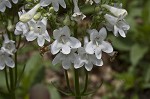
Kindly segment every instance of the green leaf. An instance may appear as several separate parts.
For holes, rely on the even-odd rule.
[[[150,65],[148,65],[148,67],[146,71],[145,77],[143,78],[145,78],[145,82],[148,83],[150,82]]]
[[[147,46],[143,46],[138,44],[134,44],[131,49],[130,54],[130,60],[133,66],[136,66],[141,59],[142,59],[147,52],[149,48]]]
[[[0,87],[1,91],[0,92],[3,91],[3,92],[7,92],[7,89],[5,77],[5,73],[1,71],[0,72],[0,81],[1,79],[0,83]]]
[[[135,75],[133,73],[127,72],[125,73],[121,73],[115,74],[116,78],[120,80],[123,80],[124,82],[124,86],[122,87],[126,90],[127,90],[133,87],[135,83]]]
[[[28,89],[29,87],[30,89],[30,87],[34,81],[36,76],[37,76],[43,65],[42,64],[42,60],[41,62],[42,59],[38,52],[37,52],[33,54],[31,58],[29,58],[29,60],[27,62],[23,77],[22,82],[22,86],[26,92]]]
[[[117,38],[113,35],[112,35],[107,38],[111,40],[113,45],[117,50],[124,51],[129,51],[132,45],[131,41],[123,38]]]
[[[61,99],[61,97],[58,91],[54,86],[50,85],[49,84],[48,88],[51,95],[51,99]]]

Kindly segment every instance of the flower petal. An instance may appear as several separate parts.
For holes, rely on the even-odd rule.
[[[3,70],[5,68],[5,64],[4,61],[0,60],[0,70]]]
[[[68,59],[64,59],[62,62],[62,65],[64,69],[69,69],[71,67],[71,63]]]
[[[64,26],[62,29],[62,35],[64,35],[68,37],[70,37],[70,30],[68,26]]]
[[[90,35],[90,40],[92,40],[92,41],[97,37],[98,33],[99,32],[95,29],[91,29],[93,30],[88,30],[88,32]]]
[[[59,4],[64,8],[66,8],[66,5],[64,0],[59,0]]]
[[[12,0],[12,1],[15,5],[18,1],[19,0]]]
[[[71,52],[71,48],[67,45],[65,43],[62,47],[62,51],[60,51],[64,54],[69,54]]]
[[[81,42],[77,39],[73,37],[71,37],[69,38],[70,46],[73,48],[77,48],[81,47]]]
[[[118,36],[118,33],[119,29],[115,24],[114,29],[114,35],[117,36]]]
[[[13,7],[12,6],[10,2],[11,1],[6,0],[5,3],[5,5],[9,8]]]
[[[85,64],[85,67],[87,71],[91,71],[93,67],[93,64],[90,62],[87,63],[89,64]]]
[[[55,11],[58,11],[59,9],[59,5],[57,1],[52,1],[52,4]]]
[[[99,34],[101,39],[104,40],[107,36],[107,32],[105,28],[104,27],[100,29]]]
[[[9,57],[4,57],[6,58],[5,61],[6,65],[12,68],[14,68],[15,64],[13,59]]]
[[[56,55],[52,62],[53,65],[55,65],[61,62],[63,57],[63,55],[64,54],[60,53]]]
[[[112,53],[113,51],[113,47],[112,46],[109,42],[105,41],[102,42],[103,47],[102,45],[102,51],[103,51],[107,53]]]
[[[44,34],[44,38],[49,42],[50,42],[50,37],[47,30],[46,30]]]
[[[99,45],[100,46],[95,49],[95,54],[97,59],[101,59],[102,55],[102,47]]]
[[[37,35],[32,31],[30,31],[26,36],[27,41],[32,41],[36,39],[37,37]]]
[[[45,41],[44,37],[42,36],[38,36],[37,41],[39,46],[42,47],[44,45]]]
[[[61,47],[58,41],[56,39],[51,45],[51,52],[53,55],[58,53],[60,51]]]
[[[76,69],[81,67],[85,64],[84,63],[80,57],[81,56],[77,56],[74,62],[74,68],[76,68]]]
[[[93,47],[93,42],[91,41],[88,43],[87,44],[85,48],[85,51],[89,54],[94,54],[94,50],[95,50]]]
[[[44,7],[49,5],[51,2],[51,0],[41,0],[40,3],[40,5]]]
[[[99,3],[101,1],[99,0],[93,0],[96,2],[94,3]]]
[[[119,29],[119,34],[123,37],[125,38],[126,36],[125,32],[121,29]]]
[[[6,6],[4,4],[0,4],[0,11],[3,12],[6,10]]]

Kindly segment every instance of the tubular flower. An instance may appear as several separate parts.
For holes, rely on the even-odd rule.
[[[130,27],[126,22],[124,19],[120,19],[111,15],[107,14],[104,16],[107,22],[106,25],[106,29],[107,27],[108,31],[113,31],[114,35],[117,36],[118,36],[119,33],[122,37],[126,37],[127,30],[131,29],[130,28]]]
[[[61,50],[62,53],[64,54],[68,54],[72,51],[70,50],[73,49],[81,47],[81,44],[79,40],[73,37],[70,37],[70,30],[68,26],[63,26],[65,27],[54,30],[53,34],[54,38],[55,39],[57,39],[52,43],[51,48],[51,52],[52,54],[56,54]]]
[[[114,52],[113,51],[112,45],[108,42],[106,41],[104,41],[107,35],[106,29],[104,28],[102,28],[99,32],[96,30],[95,29],[87,31],[90,33],[90,40],[92,40],[88,43],[87,44],[85,48],[85,51],[89,54],[94,54],[95,53],[97,59],[101,59],[102,53],[102,51],[108,53]]]
[[[106,4],[102,5],[102,7],[106,8],[108,10],[115,16],[121,19],[124,19],[128,13],[127,12],[125,9],[113,7],[114,6],[110,6]]]
[[[74,6],[74,13],[71,18],[73,20],[77,21],[78,22],[82,20],[86,17],[80,10],[78,6],[78,0],[73,0]]]
[[[66,5],[64,0],[41,0],[40,3],[40,5],[44,7],[47,6],[52,3],[54,10],[57,11],[59,10],[59,4],[64,8],[66,8]]]
[[[72,49],[69,54],[64,54],[61,52],[56,55],[52,62],[53,65],[55,65],[59,63],[62,63],[63,68],[65,69],[69,69],[71,66],[73,62],[74,64],[75,59],[76,61],[77,55],[75,52],[77,50],[73,49]]]
[[[47,22],[47,18],[44,17],[42,20],[37,21],[31,20],[29,23],[30,30],[28,34],[26,36],[27,41],[32,41],[36,39],[37,37],[37,41],[39,46],[43,46],[45,42],[46,39],[49,43],[50,41],[50,37],[47,30],[46,31]]]
[[[40,4],[38,4],[35,6],[30,10],[28,12],[21,15],[19,21],[20,19],[20,21],[25,23],[29,21],[33,18],[37,11],[40,7]]]
[[[24,23],[20,21],[16,24],[15,33],[14,31],[15,35],[20,35],[21,33],[23,37],[26,36],[29,31],[29,28],[28,23]],[[22,14],[26,13],[25,10],[21,10],[23,11],[18,12],[19,18]]]
[[[4,39],[3,46],[1,48],[2,50],[11,55],[13,55],[14,51],[15,53],[16,51],[15,41],[11,40],[9,40],[7,35],[5,33],[4,35]]]
[[[91,71],[93,67],[93,65],[100,66],[104,65],[103,64],[103,63],[102,59],[97,59],[95,55],[93,54],[88,54],[83,47],[80,47],[78,50],[78,54],[80,55],[76,57],[79,57],[75,60],[74,65],[75,68],[79,68],[83,66],[85,66],[85,67],[87,71]]]

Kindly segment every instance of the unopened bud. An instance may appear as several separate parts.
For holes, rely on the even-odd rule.
[[[8,31],[13,31],[14,27],[12,24],[11,20],[8,20],[8,26],[7,27]]]
[[[50,7],[49,10],[50,13],[54,13],[54,8],[52,7]]]
[[[39,20],[41,17],[41,12],[39,12],[35,14],[33,18],[35,20]]]
[[[26,13],[21,15],[20,17],[20,21],[25,23],[29,21],[33,18],[40,6],[40,4],[38,4],[35,6],[30,10]]]
[[[64,25],[70,25],[71,21],[70,22],[70,17],[67,15],[64,21],[63,20]]]

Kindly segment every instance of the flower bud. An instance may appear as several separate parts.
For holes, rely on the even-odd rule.
[[[26,13],[21,15],[20,17],[20,21],[25,23],[29,21],[33,18],[40,6],[40,4],[38,4]]]
[[[41,18],[41,12],[39,12],[35,14],[33,18],[33,19],[37,21],[38,20]]]
[[[50,7],[49,10],[50,13],[54,13],[54,8],[52,7]]]
[[[11,20],[8,20],[8,26],[7,27],[8,31],[13,31],[14,27],[12,24]]]
[[[100,7],[98,6],[96,7],[95,8],[95,12],[99,12],[100,11]]]
[[[124,9],[118,8],[104,4],[104,5],[101,6],[103,7],[110,11],[113,15],[117,17],[121,17],[122,19],[128,14],[126,10]]]
[[[68,25],[69,26],[71,22],[70,19],[71,18],[67,15],[64,21],[63,20],[64,25]]]

